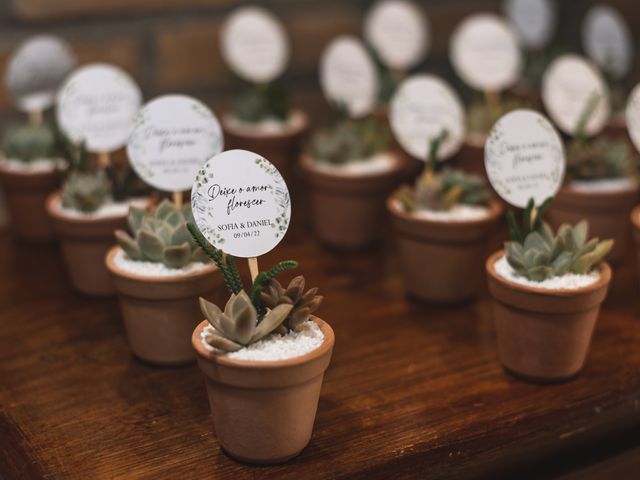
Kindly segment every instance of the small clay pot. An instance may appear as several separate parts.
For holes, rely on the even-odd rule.
[[[337,248],[354,249],[364,247],[374,242],[382,231],[385,199],[406,174],[407,168],[401,157],[394,152],[387,152],[394,160],[393,166],[385,171],[361,175],[345,175],[319,169],[315,161],[307,154],[302,155],[300,164],[301,170],[308,185],[311,223],[318,237],[324,243]]]
[[[487,176],[484,161],[484,149],[486,137],[479,134],[471,134],[467,136],[458,153],[453,156],[449,162],[452,168],[459,169],[471,174],[475,174],[486,180]]]
[[[222,119],[222,125],[225,141],[225,149],[245,149],[261,155],[275,165],[279,171],[288,183],[293,183],[294,167],[296,160],[300,154],[303,139],[308,129],[308,117],[303,111],[295,110],[290,114],[294,120],[289,128],[279,133],[253,131],[246,128],[240,128],[229,121],[229,114],[224,115]]]
[[[619,113],[611,116],[609,121],[604,130],[603,135],[615,139],[624,139],[629,140],[627,125],[626,120],[624,113]]]
[[[115,265],[114,257],[122,250],[117,246],[110,249],[105,259],[107,268],[111,272],[117,293],[130,346],[134,354],[141,359],[150,363],[160,365],[176,365],[185,364],[195,361],[195,353],[191,344],[191,336],[201,317],[198,299],[202,295],[210,300],[224,288],[224,282],[215,265],[211,264],[201,270],[188,274],[180,274],[169,276],[152,276],[140,275],[125,271]]]
[[[114,232],[119,229],[128,230],[126,215],[97,218],[69,217],[59,210],[60,200],[59,193],[54,193],[47,199],[46,208],[49,215],[53,220],[53,225],[61,246],[65,262],[72,284],[77,291],[87,295],[104,297],[115,295],[115,289],[111,275],[107,269],[104,260],[108,251],[115,243]]]
[[[633,235],[635,242],[637,254],[637,258],[639,267],[640,267],[640,205],[635,207],[632,211],[630,215],[632,227]]]
[[[487,254],[488,242],[504,209],[498,201],[493,199],[489,203],[489,213],[487,217],[477,220],[461,222],[451,222],[437,221],[419,218],[404,211],[398,200],[391,196],[387,202],[387,208],[391,214],[392,222],[397,239],[401,265],[407,291],[411,295],[423,300],[442,303],[452,303],[467,300],[476,296],[483,282],[482,265]]]
[[[487,259],[486,268],[490,291],[493,297],[494,319],[499,357],[504,368],[513,374],[529,381],[543,383],[564,381],[578,374],[585,362],[594,328],[611,279],[611,268],[604,262],[599,265],[600,278],[593,284],[574,290],[551,290],[526,286],[505,279],[496,272],[494,264],[504,255],[504,251],[498,251]]]
[[[55,240],[53,224],[45,209],[46,198],[59,186],[59,178],[55,171],[43,172],[20,172],[7,169],[0,163],[0,179],[2,183],[13,228],[18,237],[29,242],[46,242]]]
[[[629,251],[631,237],[629,216],[633,208],[638,202],[640,195],[640,186],[636,183],[633,188],[622,190],[602,192],[582,191],[569,185],[564,185],[557,194],[553,203],[547,213],[547,218],[553,227],[557,228],[564,223],[574,225],[583,219],[588,220],[590,237],[596,237],[602,239],[612,239],[616,242],[608,256],[608,261],[615,265],[621,262]]]
[[[216,435],[223,449],[231,456],[243,462],[262,464],[272,464],[284,462],[298,455],[310,441],[324,374],[330,362],[334,341],[334,332],[328,324],[317,318],[313,318],[324,334],[324,341],[317,349],[305,355],[285,360],[273,361],[256,361],[236,360],[206,349],[202,344],[201,333],[207,322],[200,323],[193,333],[192,343],[197,353],[198,364],[205,376],[210,407]]]

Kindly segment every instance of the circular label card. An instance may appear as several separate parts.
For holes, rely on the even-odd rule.
[[[320,63],[320,82],[325,96],[329,101],[345,108],[351,117],[362,117],[372,112],[376,105],[378,96],[378,77],[375,65],[362,42],[355,37],[345,35],[334,39],[323,52]]]
[[[590,9],[584,21],[582,28],[582,42],[587,55],[606,72],[619,79],[627,75],[631,66],[633,54],[633,42],[631,33],[623,17],[613,7],[606,5],[598,5]]]
[[[542,49],[549,43],[556,28],[556,11],[555,4],[550,0],[505,0],[503,3],[503,9],[517,33],[523,45],[531,49],[536,50]]]
[[[199,229],[211,244],[227,253],[237,257],[247,258],[260,256],[272,250],[283,238],[288,228],[291,214],[291,204],[287,185],[279,172],[269,161],[257,154],[246,150],[230,150],[219,154],[208,160],[199,171],[192,189],[192,209],[195,221]]]
[[[560,136],[549,121],[542,115],[532,110],[521,109],[510,112],[498,120],[491,131],[485,145],[485,166],[489,180],[495,191],[508,203],[523,209],[531,197],[538,206],[547,198],[556,194],[562,185],[565,168],[565,160],[563,146]]]
[[[420,74],[408,78],[401,83],[393,97],[390,104],[390,121],[392,132],[404,150],[413,156],[424,161],[428,160],[431,141],[440,135],[443,130],[447,130],[447,137],[440,147],[438,154],[440,160],[447,159],[458,151],[464,139],[465,131],[465,114],[461,101],[448,84],[436,76],[428,74]]]
[[[364,29],[365,38],[375,50],[384,64],[392,70],[405,71],[417,64],[427,55],[430,41],[430,28],[427,16],[410,0],[379,0],[370,10],[365,18]]]
[[[640,150],[640,84],[638,84],[630,93],[626,109],[626,122],[629,135],[634,145],[639,152]]]
[[[494,14],[474,14],[466,19],[454,31],[450,45],[450,55],[452,63],[459,77],[470,86],[478,90],[495,92],[503,90],[515,84],[519,78],[521,67],[521,57],[517,37],[511,27],[501,18]]]
[[[114,66],[106,64],[91,64],[78,69],[67,79],[58,94],[56,116],[59,126],[74,144],[85,142],[87,150],[94,153],[108,153],[122,148],[126,143],[142,101],[142,96],[138,86],[126,72]]]
[[[25,112],[43,111],[54,104],[56,93],[67,76],[75,67],[76,62],[74,54],[68,44],[60,38],[52,35],[41,35],[30,38],[20,45],[9,58],[5,80],[7,90],[14,101],[18,109]]]
[[[595,66],[582,57],[568,53],[558,58],[549,66],[542,79],[542,99],[546,110],[559,128],[564,132],[570,135],[574,135],[585,112],[590,111],[589,118],[584,127],[584,134],[593,135],[601,131],[607,123],[610,112],[610,103],[608,89],[600,73]]]
[[[269,82],[280,76],[285,69],[289,58],[289,42],[283,26],[277,17],[263,8],[254,6],[236,9],[226,20],[221,30],[221,44],[222,54],[231,69],[239,76],[250,82],[261,83]]]
[[[132,166],[136,172],[147,184],[164,191],[184,191],[190,189],[198,171],[205,161],[222,151],[223,147],[222,131],[217,118],[203,103],[191,97],[182,95],[167,95],[155,99],[148,103],[140,110],[127,145],[127,153]]]

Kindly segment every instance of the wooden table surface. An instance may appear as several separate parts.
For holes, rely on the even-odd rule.
[[[42,247],[17,244],[7,232],[0,234],[0,475],[10,479],[53,478],[86,479],[177,478],[254,479],[309,478],[318,479],[437,478],[487,475],[494,479],[502,471],[521,479],[570,458],[589,463],[589,451],[601,451],[627,438],[626,448],[640,445],[640,436],[623,434],[640,424],[640,306],[634,258],[617,271],[610,295],[600,317],[586,368],[576,380],[560,385],[536,386],[509,377],[497,362],[489,298],[485,292],[477,302],[448,307],[423,304],[405,298],[390,239],[363,253],[339,253],[320,247],[305,228],[295,224],[282,244],[263,264],[286,258],[298,259],[309,284],[318,284],[326,300],[318,314],[333,326],[337,338],[333,358],[324,382],[312,441],[299,457],[284,465],[258,468],[242,465],[228,458],[219,447],[210,421],[204,381],[196,366],[177,368],[154,368],[139,362],[128,349],[116,299],[98,300],[73,294],[55,245]]]

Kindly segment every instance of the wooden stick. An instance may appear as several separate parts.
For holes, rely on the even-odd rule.
[[[255,280],[259,272],[258,262],[257,257],[250,257],[249,259],[248,257],[248,262],[252,280],[252,282],[255,282]]]
[[[484,91],[485,97],[488,106],[493,112],[497,114],[500,109],[500,92],[496,91]]]
[[[110,155],[108,152],[102,152],[98,153],[98,163],[101,168],[105,168],[109,166],[111,164],[111,160]]]
[[[176,207],[181,208],[183,203],[183,201],[182,192],[178,191],[174,191],[172,195],[173,199],[173,201]]]
[[[29,122],[33,125],[38,126],[36,125],[41,125],[43,121],[43,114],[42,110],[36,109],[38,110],[33,110],[29,111]]]

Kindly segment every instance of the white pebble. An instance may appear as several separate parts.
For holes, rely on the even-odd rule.
[[[371,175],[385,172],[393,169],[396,163],[396,157],[386,151],[384,151],[365,159],[353,160],[343,164],[333,164],[325,161],[317,160],[313,164],[318,171],[339,175],[350,176],[358,176]]]
[[[301,324],[299,331],[289,331],[286,335],[271,334],[235,352],[224,353],[230,358],[239,360],[258,361],[272,361],[283,360],[304,355],[320,347],[324,340],[324,335],[320,328],[315,322],[309,320]],[[207,350],[212,351],[216,350],[205,341],[206,336],[216,331],[211,325],[207,325],[203,330],[201,334],[201,340],[203,345]]]
[[[497,273],[502,277],[518,284],[526,286],[552,290],[573,290],[582,288],[597,282],[600,277],[600,272],[596,269],[587,274],[580,274],[568,273],[564,275],[550,278],[540,282],[533,281],[517,274],[509,264],[505,255],[494,263],[494,267]]]
[[[486,206],[457,204],[448,210],[439,211],[423,209],[411,212],[412,215],[420,219],[443,222],[465,222],[479,220],[489,217],[490,211]]]
[[[122,249],[118,250],[113,259],[116,266],[120,269],[125,272],[143,276],[155,277],[172,276],[187,276],[193,273],[206,269],[210,264],[206,264],[201,262],[193,262],[180,269],[171,268],[159,262],[144,261],[134,260],[128,257]]]
[[[37,159],[27,162],[17,159],[3,159],[0,162],[0,168],[10,172],[30,174],[28,173],[49,173],[55,171],[57,166],[61,168],[65,164],[61,159],[49,158]]]

